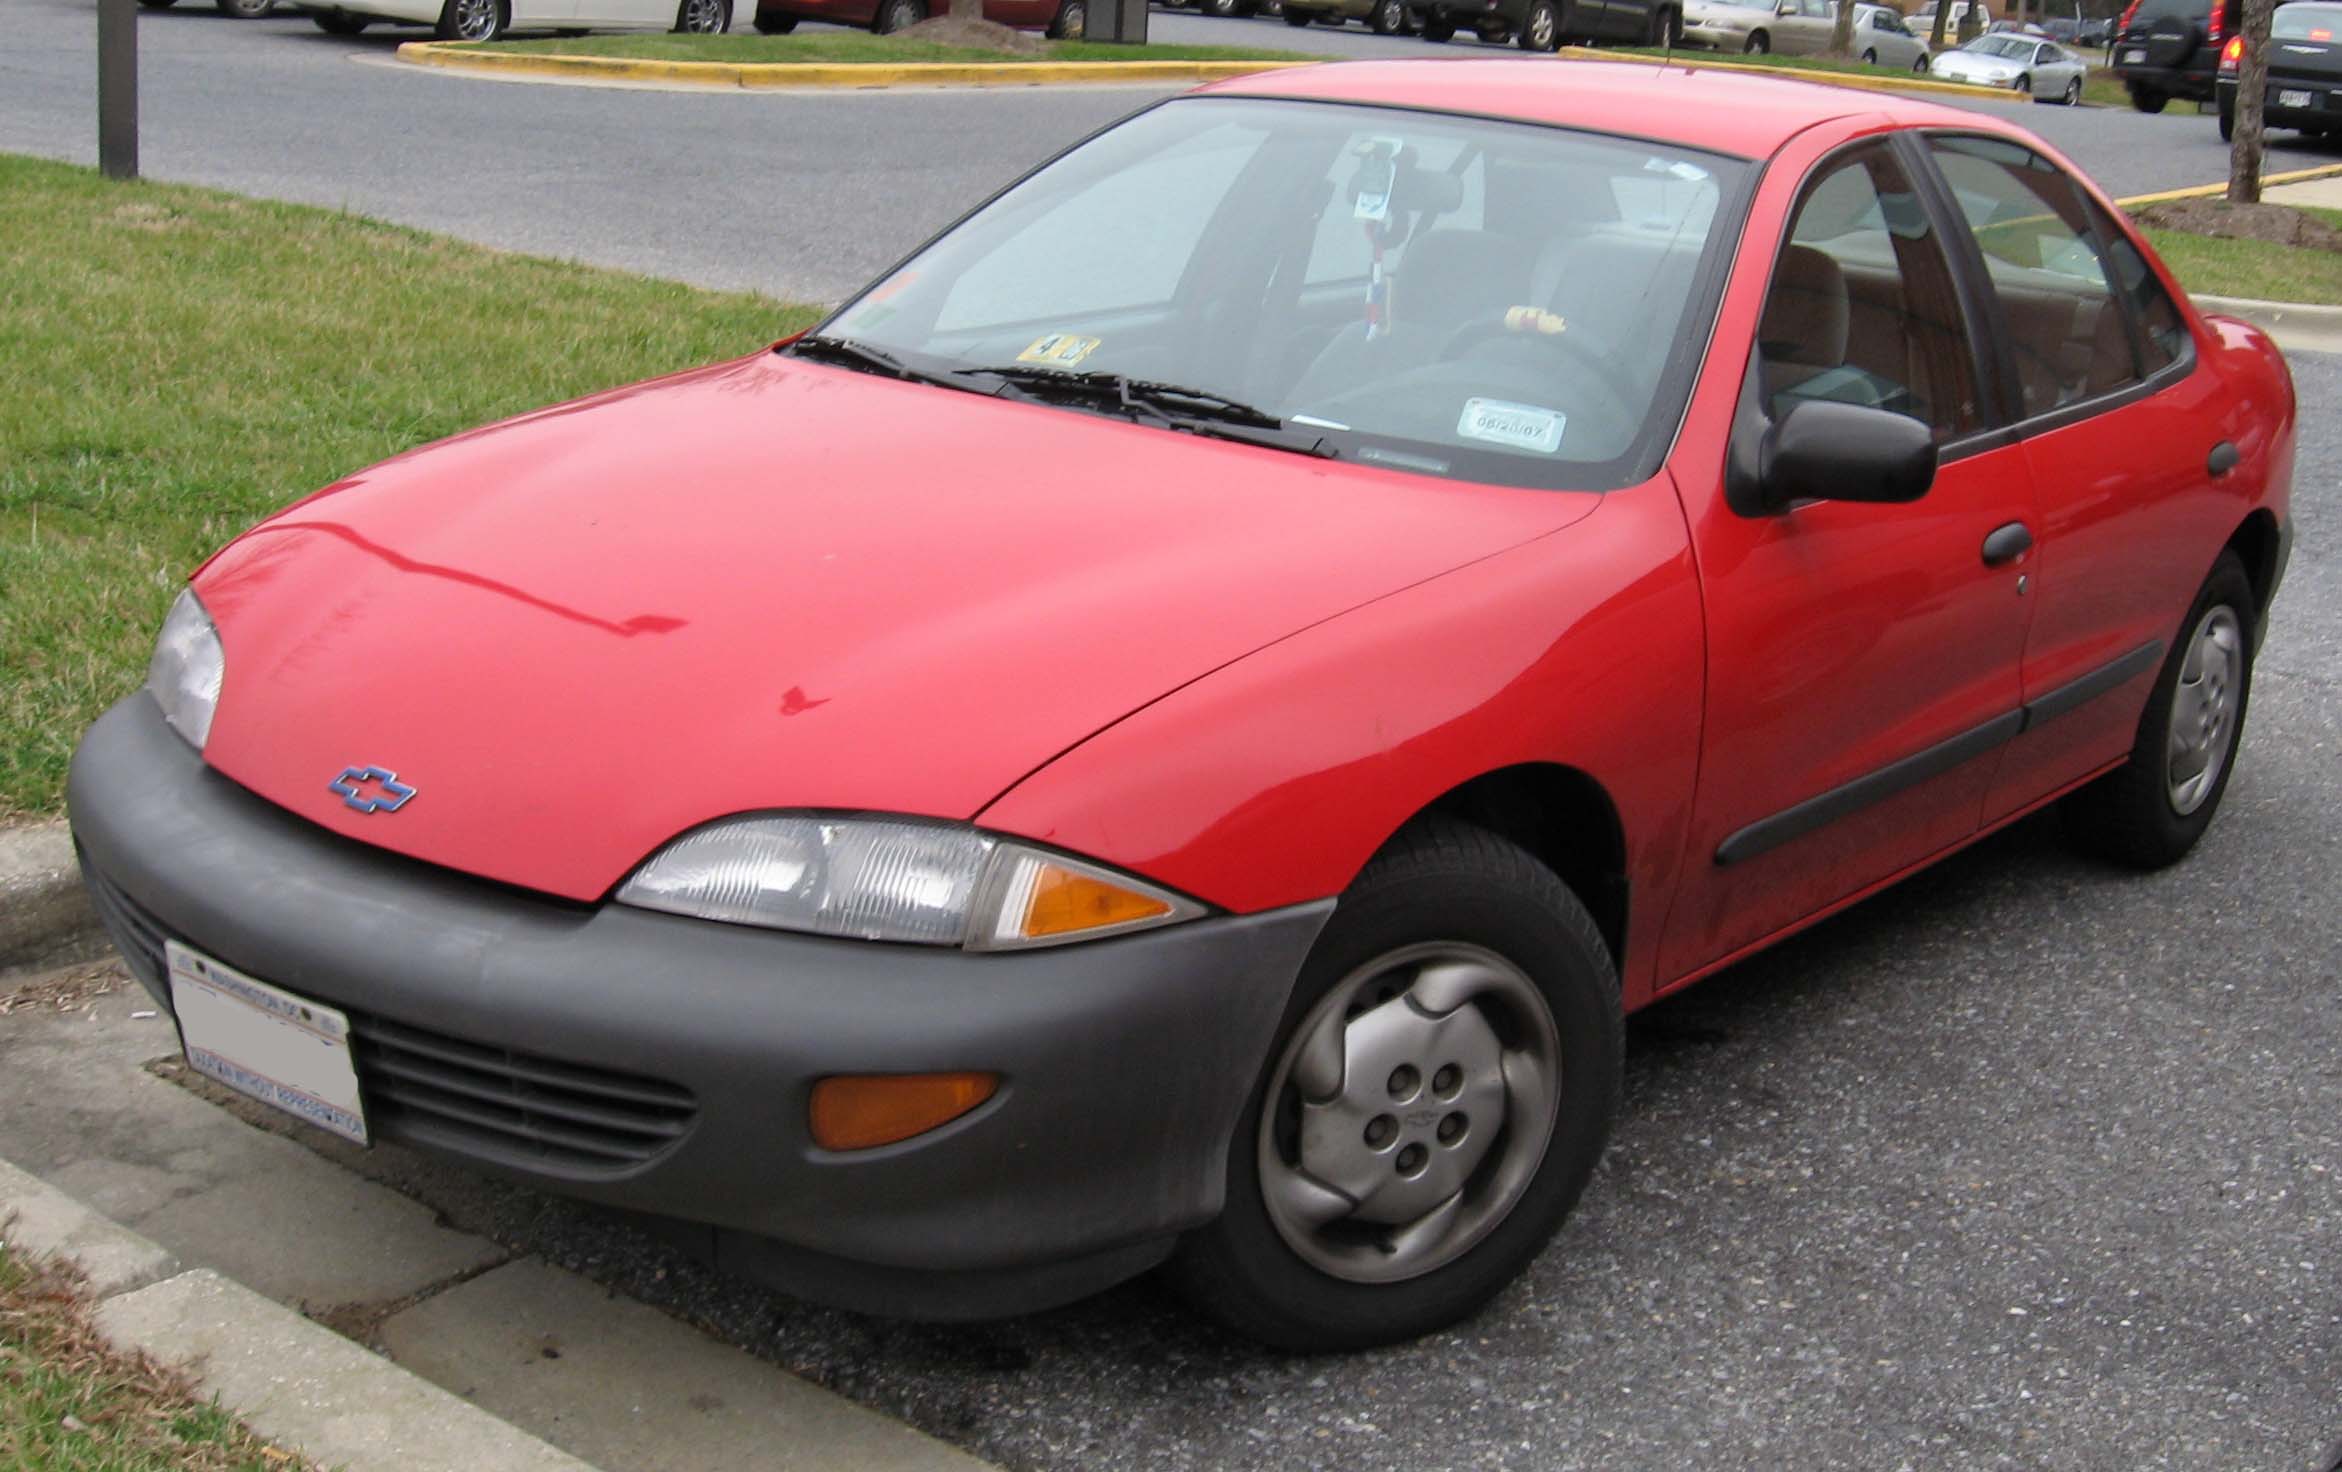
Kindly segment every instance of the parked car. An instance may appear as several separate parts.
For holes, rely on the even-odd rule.
[[[2170,99],[2204,101],[2213,100],[2219,54],[2227,37],[2242,33],[2241,0],[2135,0],[2120,22],[2114,44],[2114,67],[2137,111],[2159,113]]]
[[[2336,37],[2342,35],[2342,5],[2325,0],[2297,0],[2277,7],[2273,13],[2262,117],[2266,126],[2296,129],[2309,136],[2331,136],[2342,131],[2342,48],[2337,48]],[[2244,37],[2236,35],[2224,47],[2219,69],[2217,102],[2220,137],[2232,139]]]
[[[786,34],[804,19],[867,27],[879,34],[889,34],[949,12],[950,0],[758,0],[752,23],[761,34]],[[984,19],[1012,27],[1043,30],[1052,38],[1079,39],[1086,29],[1086,0],[983,0]]]
[[[1423,38],[1445,43],[1459,30],[1470,30],[1490,43],[1513,38],[1524,51],[1550,52],[1562,45],[1610,41],[1659,46],[1678,44],[1682,38],[1684,9],[1672,0],[1410,0]]]
[[[1684,14],[1683,37],[1685,44],[1753,54],[1816,55],[1827,51],[1835,36],[1836,0],[1690,0]],[[1929,64],[1926,44],[1908,28],[1899,11],[1886,4],[1857,3],[1853,37],[1854,54],[1867,64],[1924,72]]]
[[[1990,115],[1770,77],[1495,60],[1340,64],[1253,75],[1158,104],[1084,142],[978,208],[808,334],[760,352],[462,434],[344,478],[240,536],[195,572],[163,623],[148,681],[81,740],[68,804],[93,903],[203,1073],[350,1139],[395,1141],[553,1190],[694,1223],[716,1259],[820,1299],[924,1317],[1001,1314],[1073,1298],[1166,1261],[1202,1308],[1268,1343],[1325,1350],[1419,1335],[1467,1315],[1535,1259],[1589,1181],[1619,1104],[1623,1016],[2047,804],[2091,851],[2150,869],[2184,857],[2221,807],[2288,542],[2296,409],[2284,357],[2251,325],[2199,315],[2119,209],[2030,134]]]
[[[1979,32],[1987,31],[1994,22],[1988,0],[1957,0],[1946,23],[1946,38],[1955,42],[1961,25],[1971,12],[1976,16]],[[1906,19],[1914,33],[1923,37],[1932,37],[1938,8],[1937,0],[1929,0]]]
[[[2089,64],[2057,43],[2017,34],[1987,34],[1958,49],[1935,56],[1931,72],[1940,79],[2006,89],[2033,97],[2034,101],[2079,104]]]
[[[269,15],[275,8],[275,0],[214,0],[215,8],[222,14],[239,19],[253,19]],[[176,4],[178,0],[138,0],[143,7],[153,9],[170,9]]]
[[[491,41],[511,29],[606,30],[667,30],[700,34],[719,33],[730,27],[732,0],[355,0],[331,6],[304,4],[314,23],[333,35],[354,35],[379,22],[432,25],[442,40]]]
[[[1349,20],[1363,20],[1376,34],[1388,35],[1408,33],[1416,29],[1405,0],[1285,0],[1280,12],[1287,25],[1304,28],[1314,22],[1339,26]]]
[[[2073,38],[2073,45],[2084,48],[2104,49],[2112,40],[2114,22],[2111,18],[2101,17],[2080,21]]]

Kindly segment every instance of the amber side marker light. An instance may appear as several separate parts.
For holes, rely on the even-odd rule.
[[[1067,867],[1047,863],[1034,879],[1021,926],[1021,936],[1030,939],[1059,936],[1168,916],[1174,907],[1162,897],[1137,892]]]
[[[997,1091],[1000,1078],[991,1072],[890,1075],[842,1075],[820,1079],[813,1088],[809,1108],[810,1131],[817,1145],[831,1151],[861,1150],[889,1144],[932,1130],[977,1108]]]

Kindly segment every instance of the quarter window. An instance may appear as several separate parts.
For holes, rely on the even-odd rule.
[[[1998,140],[1969,137],[1940,137],[1929,140],[1938,166],[1980,251],[2012,348],[2024,415],[2028,418],[2120,388],[2141,378],[2125,313],[2111,283],[2114,278],[2099,250],[2081,195],[2059,169],[2027,149]]]
[[[1806,185],[1772,280],[1758,334],[1762,388],[1776,418],[1800,399],[1822,399],[1888,409],[1928,423],[1939,440],[1979,427],[1982,417],[1971,351],[1948,263],[1912,183],[1890,150],[1881,144],[1840,156]]]

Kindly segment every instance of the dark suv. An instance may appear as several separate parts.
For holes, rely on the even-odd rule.
[[[2134,107],[2143,112],[2159,112],[2171,98],[2204,101],[2213,100],[2219,52],[2224,39],[2241,31],[2241,0],[2136,0],[2122,18],[2114,44],[2114,69],[2125,85]]]
[[[1565,43],[1605,40],[1659,46],[1680,44],[1683,24],[1680,0],[1409,0],[1425,39],[1444,42],[1462,28],[1476,32],[1485,41],[1515,38],[1523,49],[1550,52]]]

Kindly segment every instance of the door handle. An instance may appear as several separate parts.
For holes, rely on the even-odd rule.
[[[2232,442],[2224,440],[2212,447],[2207,459],[2207,471],[2215,478],[2223,476],[2240,461],[2240,452]]]
[[[2035,540],[2025,523],[2012,521],[1994,529],[1984,540],[1982,547],[1983,562],[1988,566],[2000,566],[2021,556],[2032,548]]]

